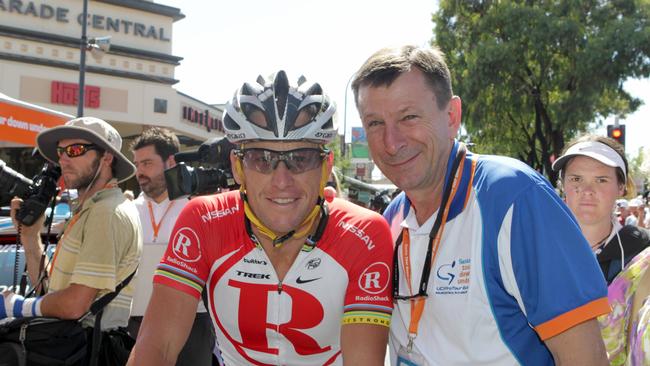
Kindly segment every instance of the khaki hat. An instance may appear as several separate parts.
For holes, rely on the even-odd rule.
[[[54,163],[58,164],[59,158],[56,149],[59,141],[65,139],[82,139],[87,140],[113,155],[117,161],[115,167],[115,178],[120,182],[128,179],[134,175],[136,170],[135,166],[121,153],[122,141],[121,137],[115,128],[105,121],[94,117],[81,117],[68,121],[63,125],[44,130],[39,133],[36,138],[37,146],[42,156]]]

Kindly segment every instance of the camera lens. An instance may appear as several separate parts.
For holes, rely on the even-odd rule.
[[[9,200],[15,196],[23,198],[27,195],[33,183],[31,180],[7,166],[4,161],[0,160],[0,191],[2,195],[3,204],[6,198]]]

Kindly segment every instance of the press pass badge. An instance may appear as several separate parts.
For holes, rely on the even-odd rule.
[[[423,356],[416,352],[412,350],[406,349],[408,348],[400,345],[399,351],[397,357],[397,361],[396,366],[426,366],[429,364],[425,360]]]

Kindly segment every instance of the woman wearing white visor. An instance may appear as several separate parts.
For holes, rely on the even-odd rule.
[[[623,147],[613,140],[602,136],[588,135],[569,143],[563,155],[553,163],[553,170],[560,172],[560,180],[567,204],[575,216],[598,261],[608,285],[608,298],[613,311],[599,319],[609,358],[611,365],[650,365],[650,247],[650,236],[647,231],[636,226],[622,226],[614,215],[616,200],[634,189],[628,174],[628,166]]]

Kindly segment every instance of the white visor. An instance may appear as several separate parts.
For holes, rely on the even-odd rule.
[[[596,141],[584,141],[571,146],[564,154],[553,162],[552,168],[554,171],[558,171],[562,170],[568,161],[575,156],[586,156],[594,159],[608,166],[621,169],[626,181],[627,173],[624,161],[617,152],[606,144]]]

